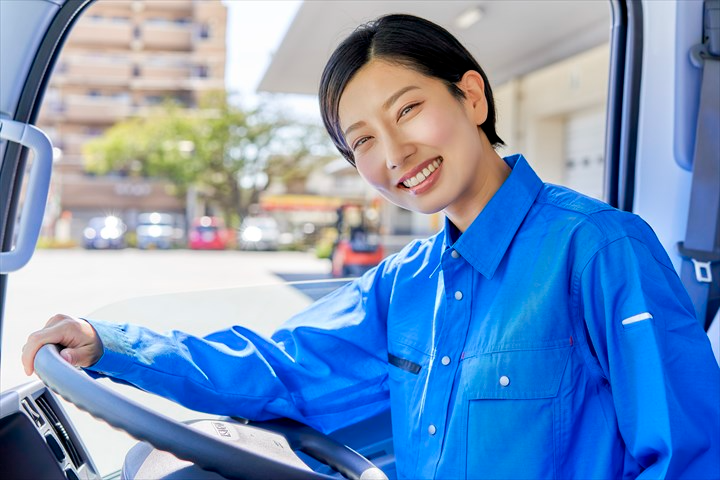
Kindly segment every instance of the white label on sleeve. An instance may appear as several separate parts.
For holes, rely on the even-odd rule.
[[[644,313],[638,314],[622,320],[622,325],[627,325],[641,321],[649,319],[652,319],[653,317],[650,313],[646,312]]]

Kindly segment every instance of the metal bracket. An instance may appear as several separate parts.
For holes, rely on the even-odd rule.
[[[693,258],[691,258],[695,271],[696,280],[701,283],[712,283],[712,278],[711,261],[699,261]]]

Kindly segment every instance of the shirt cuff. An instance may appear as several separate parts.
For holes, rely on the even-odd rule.
[[[120,325],[102,321],[82,318],[94,328],[103,346],[103,354],[97,362],[85,369],[104,375],[111,376],[123,373],[134,362],[134,353],[131,347],[131,343],[126,334],[124,325]]]

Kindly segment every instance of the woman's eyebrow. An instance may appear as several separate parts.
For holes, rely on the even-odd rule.
[[[383,109],[387,110],[403,95],[409,91],[421,88],[417,86],[411,85],[402,88],[389,97],[383,104]]]
[[[358,121],[347,128],[344,133],[344,138],[345,136],[346,140],[350,132],[365,125],[365,121]]]
[[[400,97],[409,91],[421,88],[417,86],[411,85],[402,88],[393,94],[383,103],[382,108],[387,111]],[[346,129],[344,133],[345,138],[347,138],[348,134],[352,131],[360,127],[365,125],[366,122],[360,121],[353,124]]]

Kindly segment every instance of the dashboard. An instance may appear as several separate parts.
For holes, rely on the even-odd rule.
[[[100,478],[88,452],[55,396],[41,382],[35,381],[2,393],[0,399],[0,474],[3,478],[14,479],[43,479],[94,480]]]

